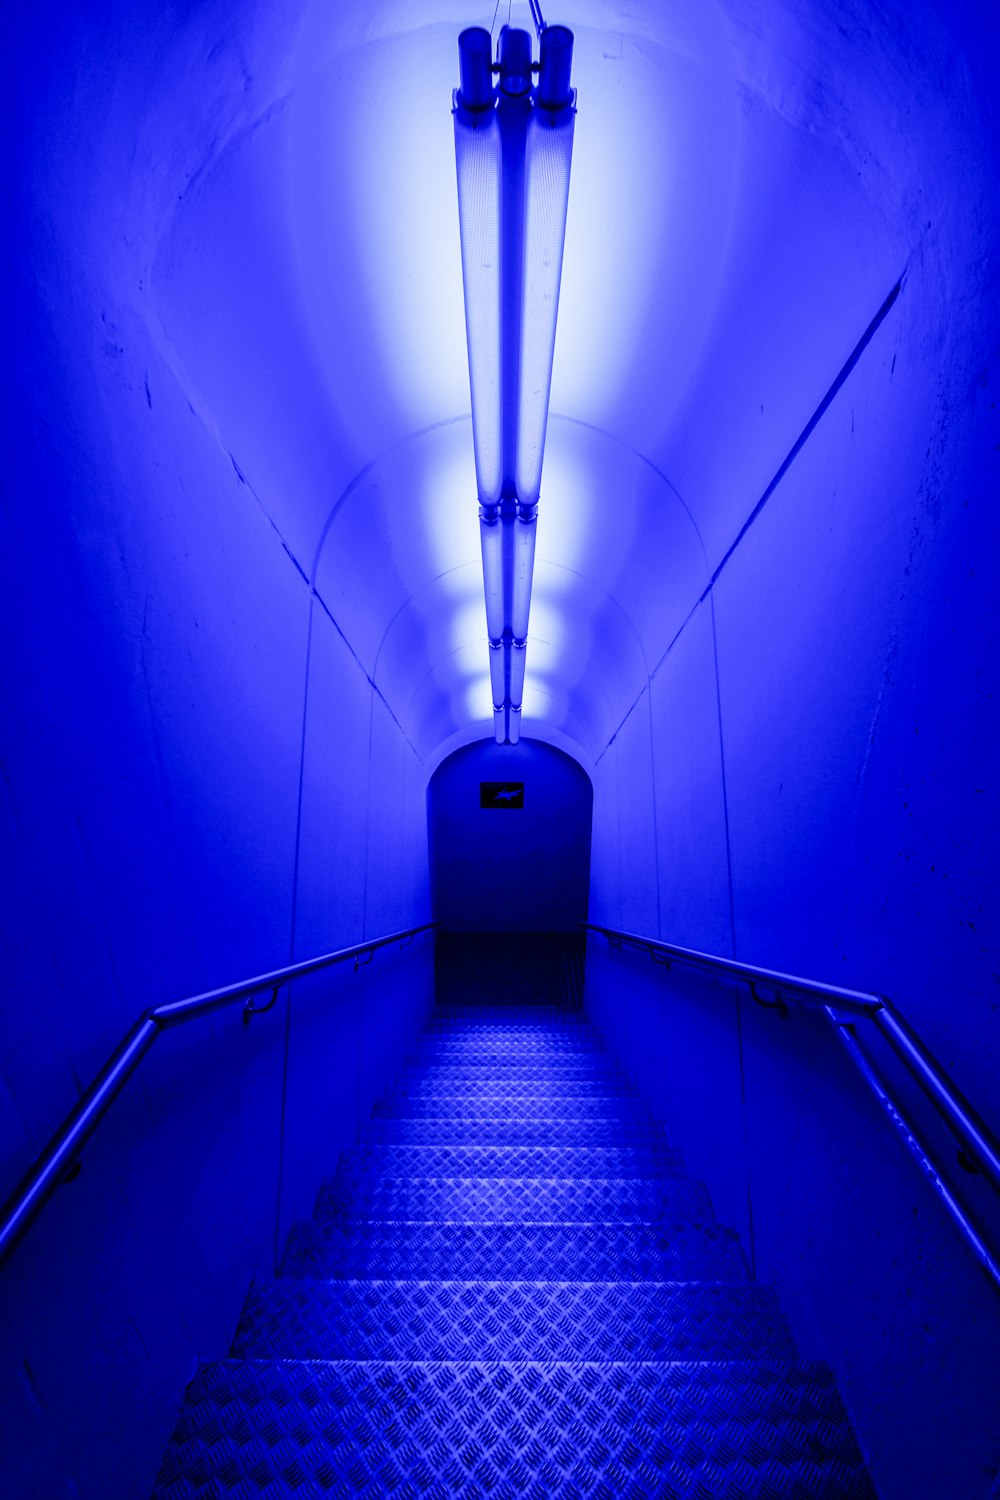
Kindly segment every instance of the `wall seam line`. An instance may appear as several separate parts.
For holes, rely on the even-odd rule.
[[[289,962],[294,961],[296,936],[305,762],[314,610],[312,593],[310,593],[307,630],[298,788],[297,798],[289,947]],[[285,1013],[279,1129],[273,1256],[274,1271],[277,1275],[280,1259],[280,1222],[284,1180],[284,1168],[288,1071],[292,1022],[292,986],[288,986],[285,1002]]]
[[[711,624],[720,764],[720,773],[723,809],[731,957],[735,958],[737,953],[733,872],[722,710],[717,629],[713,594],[708,597]],[[742,1018],[742,995],[738,992],[734,997],[741,1094],[741,1116],[746,1183],[746,1197],[749,1247],[749,1262],[748,1269],[751,1280],[756,1280],[757,1266],[749,1142],[746,1081]]]
[[[710,577],[707,584],[649,674],[650,681],[657,675],[701,604],[712,597],[715,585],[748,531],[757,519],[852,372],[895,303],[904,285],[905,271],[900,276],[850,354],[763,493],[756,503]],[[640,692],[611,736],[605,747],[595,759],[597,765],[638,705],[642,696]]]

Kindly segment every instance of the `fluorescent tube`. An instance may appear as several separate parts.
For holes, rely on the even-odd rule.
[[[522,307],[522,328],[515,480],[518,500],[525,504],[535,504],[539,496],[552,370],[567,211],[575,113],[572,102],[552,111],[536,103],[527,129],[525,165],[524,256]]]
[[[522,704],[525,667],[526,650],[525,645],[514,642],[510,647],[509,700],[512,708],[520,709]]]
[[[503,481],[501,345],[501,226],[500,201],[502,170],[501,133],[489,74],[490,36],[481,28],[470,28],[459,37],[463,88],[455,92],[453,104],[460,230],[477,483],[481,503],[498,501]],[[486,87],[482,81],[482,38],[486,36]]]
[[[502,643],[491,644],[489,648],[491,687],[494,709],[502,708],[505,702],[506,694],[505,648]]]
[[[497,513],[485,515],[481,514],[480,528],[488,636],[491,641],[498,641],[503,635],[505,624],[503,555],[504,551],[504,527]]]
[[[510,624],[513,638],[522,642],[527,636],[537,520],[534,511],[526,517],[520,510],[513,524],[512,592]]]

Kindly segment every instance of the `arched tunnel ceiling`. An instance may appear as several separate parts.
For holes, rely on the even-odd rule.
[[[579,107],[528,656],[524,730],[593,761],[614,734],[742,524],[914,250],[921,227],[920,156],[947,101],[924,83],[926,49],[943,48],[932,19],[909,10],[905,33],[859,3],[825,19],[808,0],[777,6],[566,3],[555,18],[574,26]],[[244,120],[205,149],[162,224],[151,269],[159,336],[186,385],[425,762],[491,730],[450,113],[461,25],[490,23],[478,6],[397,2],[351,11],[314,5],[289,18],[284,59],[260,72],[271,80]],[[511,17],[530,26],[526,3]]]

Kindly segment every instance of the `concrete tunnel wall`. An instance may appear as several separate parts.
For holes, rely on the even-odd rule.
[[[205,186],[204,159],[244,131],[260,145],[298,80],[288,58],[300,17],[276,7],[205,6],[182,13],[154,5],[40,10],[18,17],[9,322],[13,354],[3,543],[6,1013],[0,1084],[3,1185],[11,1186],[141,1007],[429,917],[424,789],[451,740],[429,750],[378,678],[363,637],[384,638],[368,591],[350,591],[354,559],[337,534],[314,561],[335,498],[383,440],[370,360],[337,422],[302,399],[293,309],[274,305],[240,328],[225,301],[225,238],[247,235],[263,299],[272,247],[232,195],[185,246],[204,255],[231,349],[208,318],[199,272],[162,233],[179,188]],[[789,5],[747,46],[741,106],[750,116],[766,90],[804,162],[814,144],[802,101],[812,89],[889,226],[874,252],[858,229],[856,278],[795,258],[795,238],[761,240],[732,288],[714,389],[668,471],[684,490],[719,498],[669,600],[651,548],[629,580],[641,641],[613,640],[605,703],[545,732],[578,756],[595,783],[591,919],[890,994],[994,1125],[1000,1040],[995,971],[996,629],[989,564],[997,543],[996,85],[988,73],[992,22],[973,6],[908,8],[888,43],[865,6],[844,13],[862,80],[816,67]],[[235,1013],[161,1041],[67,1186],[1,1277],[4,1492],[38,1496],[144,1494],[194,1361],[224,1352],[244,1292],[388,1077],[431,998],[430,946],[308,984],[247,1029]],[[766,1277],[777,1279],[806,1349],[832,1359],[885,1494],[991,1494],[997,1467],[997,1311],[926,1191],[824,1036],[802,1021],[794,1034],[740,999],[616,964],[592,944],[589,1000]],[[746,534],[739,533],[899,273],[900,295]],[[886,64],[918,81],[879,139],[857,103]],[[758,291],[772,257],[786,282],[783,322]],[[646,367],[632,405],[654,430],[656,381]],[[350,40],[379,45],[379,19],[349,18]],[[290,509],[299,492],[315,496],[314,515]],[[377,537],[360,564],[379,576]]]
[[[154,327],[143,268],[153,210],[128,201],[153,183],[156,164],[132,156],[161,40],[178,18],[153,6],[130,15],[77,10],[25,19],[16,52],[23,107],[15,140],[17,234],[8,239],[14,377],[8,406],[3,559],[4,660],[5,1013],[0,1102],[4,1196],[142,1009],[429,919],[424,767],[225,449]],[[269,1272],[291,1221],[311,1212],[318,1181],[390,1079],[432,996],[432,944],[298,983],[273,1012],[244,1028],[238,1007],[160,1040],[105,1122],[75,1182],[61,1189],[0,1282],[0,1490],[11,1498],[147,1494],[176,1401],[199,1356],[224,1349],[252,1275]],[[153,150],[182,149],[172,117]],[[225,95],[231,58],[222,57],[216,76]],[[200,114],[191,134],[214,126]]]
[[[946,385],[942,364],[963,387],[980,329],[949,330],[967,349],[946,354],[929,334],[928,306],[939,306],[915,267],[899,302],[781,484],[651,677],[649,686],[596,767],[591,921],[893,997],[987,1120],[997,1118],[997,1015],[992,814],[997,753],[992,731],[996,616],[980,561],[995,548],[995,411],[976,389],[944,392],[937,439],[950,474],[946,491],[930,485],[918,441],[887,497],[882,464],[886,433],[903,433],[916,384]],[[738,1226],[756,1276],[780,1285],[805,1351],[832,1361],[885,1495],[989,1494],[999,1455],[998,1299],[824,1021],[800,1015],[784,1021],[754,1005],[745,989],[658,968],[590,941],[587,999],[695,1169],[707,1177],[719,1216]],[[980,1224],[997,1224],[991,1196],[954,1169],[954,1146],[934,1136],[933,1110],[909,1100]],[[867,1042],[891,1078],[892,1064]]]

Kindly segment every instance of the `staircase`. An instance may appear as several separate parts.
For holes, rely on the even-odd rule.
[[[252,1286],[228,1360],[203,1365],[190,1383],[153,1497],[347,1496],[482,1500],[691,1496],[699,1500],[875,1496],[831,1375],[825,1365],[801,1361],[771,1289],[749,1283],[736,1236],[715,1222],[705,1188],[692,1180],[580,1011],[529,1004],[500,1006],[439,1007],[402,1076],[320,1194],[314,1218],[290,1236],[282,1276]]]

